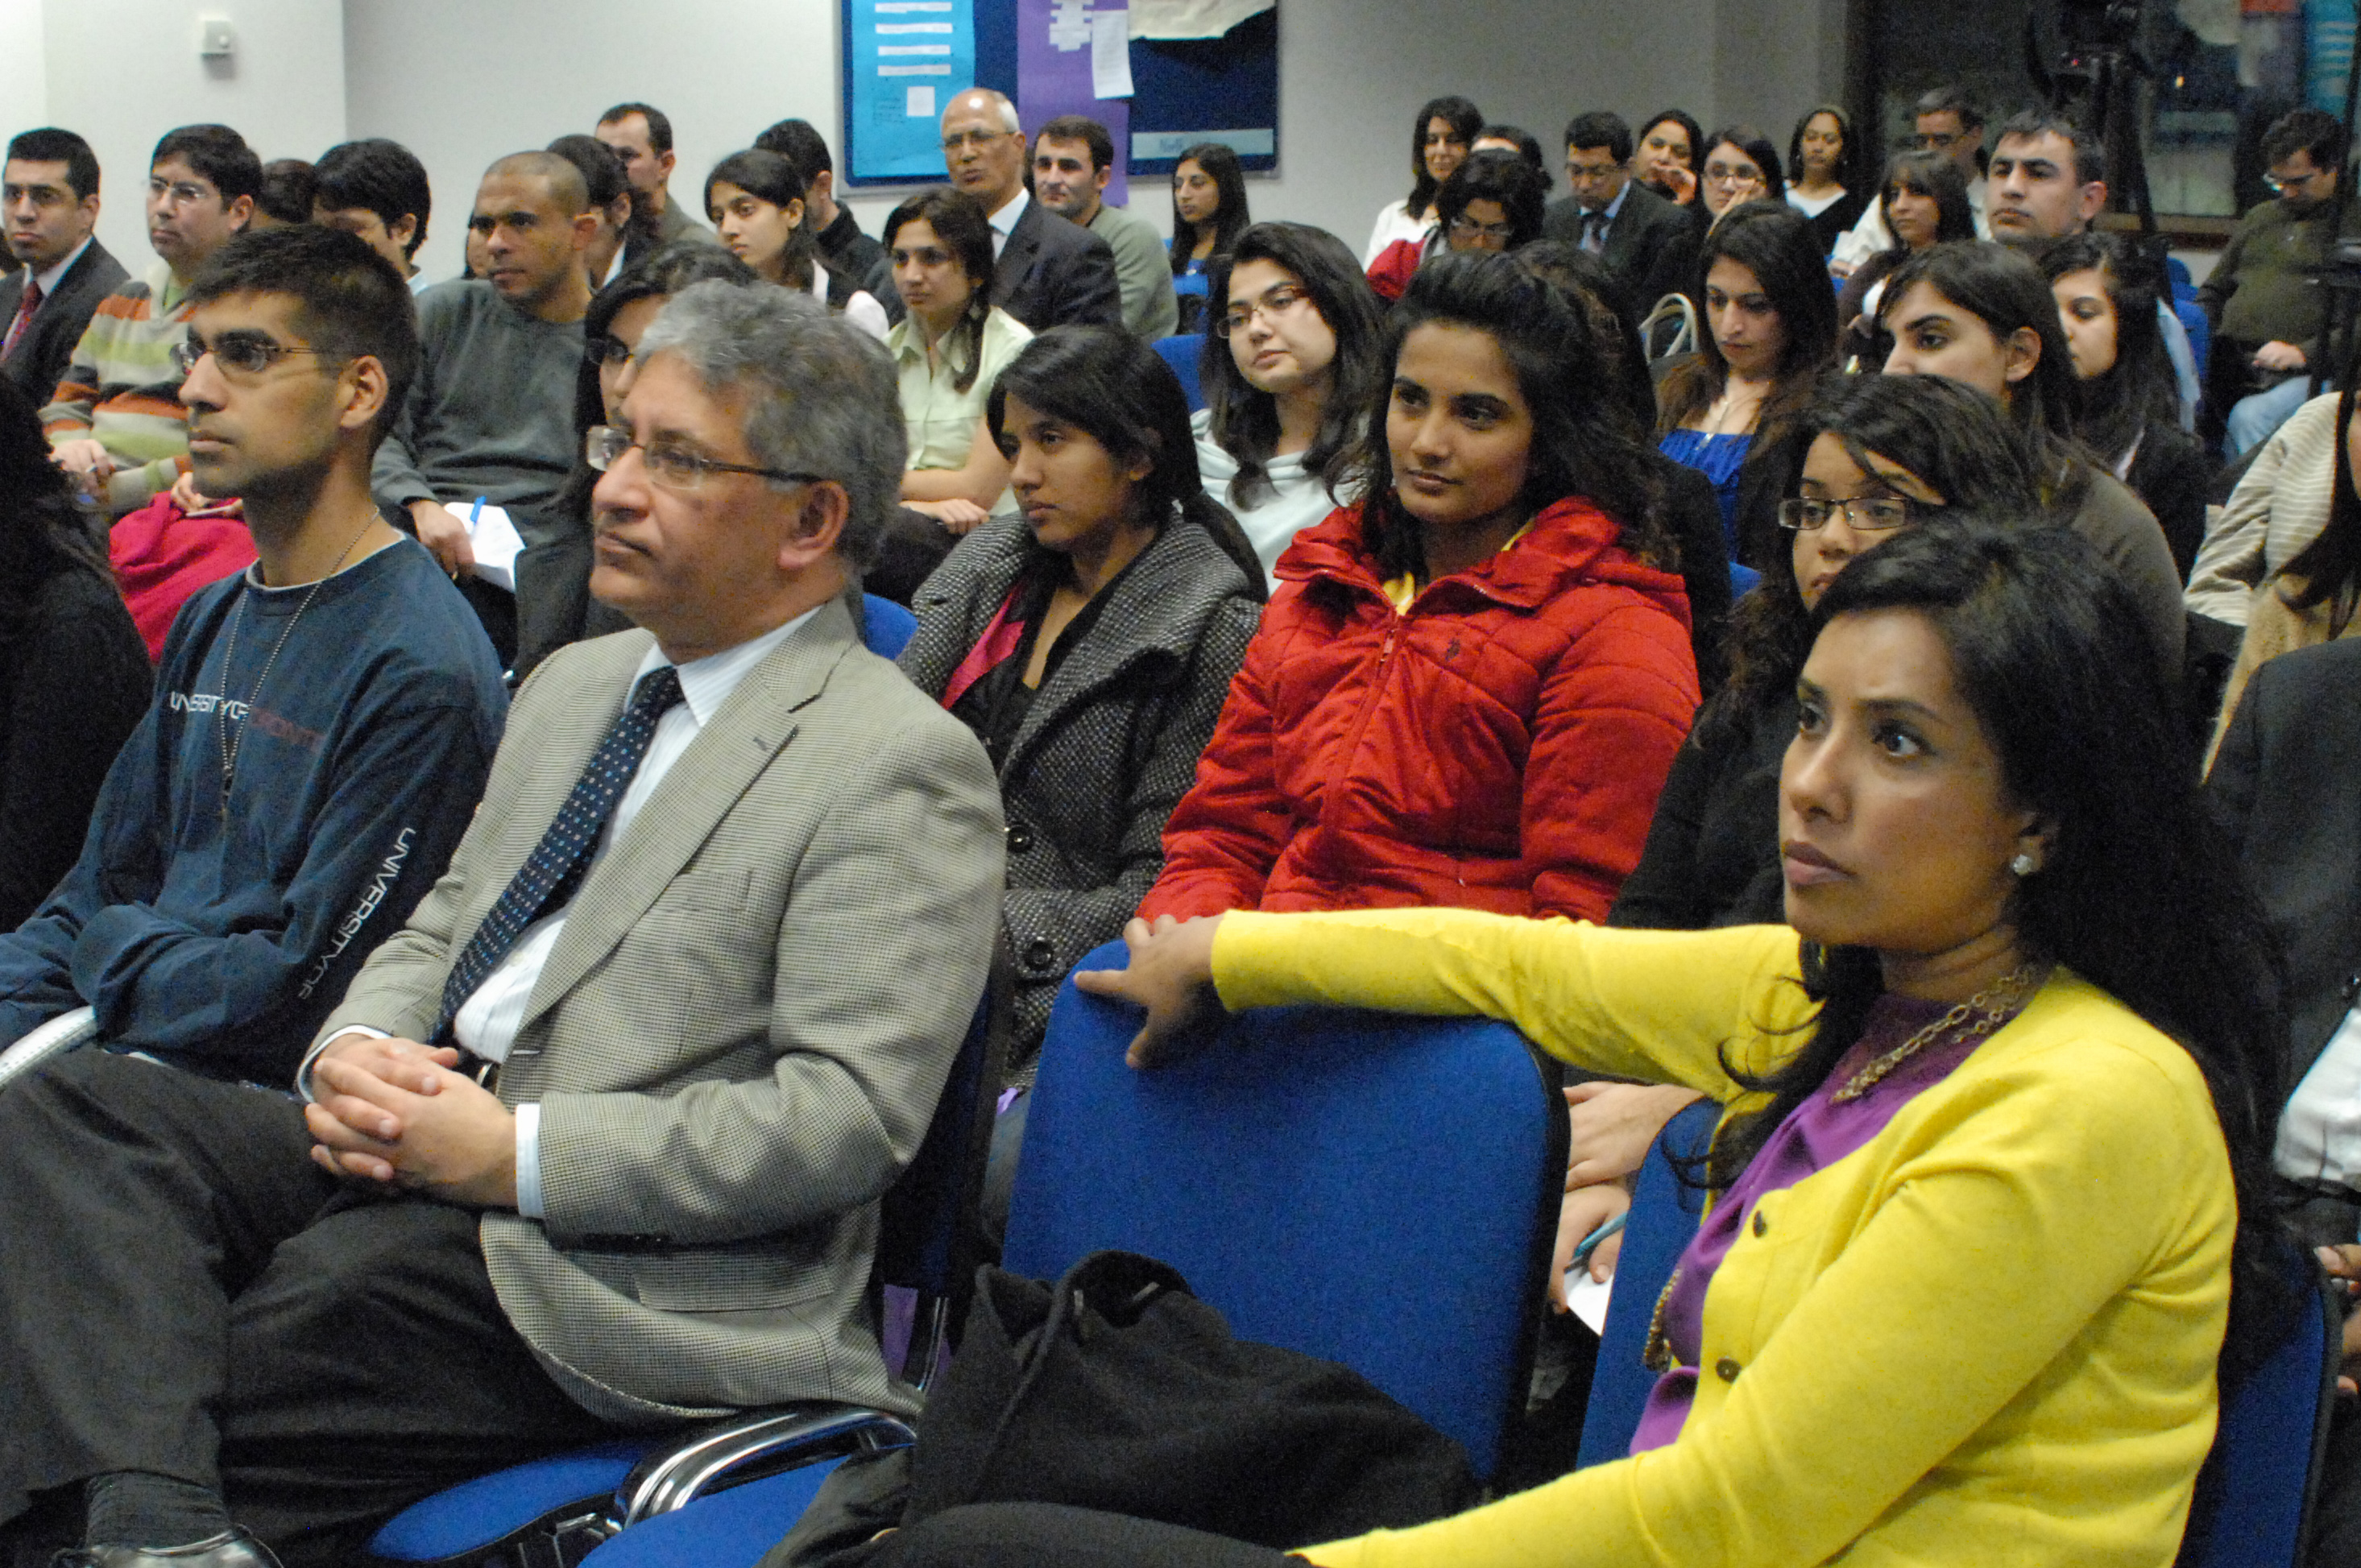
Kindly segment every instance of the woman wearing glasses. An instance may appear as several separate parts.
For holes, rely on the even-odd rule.
[[[1448,95],[1433,100],[1422,107],[1414,121],[1410,162],[1414,182],[1406,199],[1385,206],[1378,215],[1360,263],[1366,269],[1397,241],[1422,241],[1437,223],[1433,202],[1444,182],[1466,157],[1486,121],[1480,110],[1465,96]]]
[[[1224,144],[1207,141],[1186,149],[1176,165],[1172,178],[1172,239],[1168,242],[1170,269],[1179,303],[1179,334],[1200,333],[1207,329],[1207,274],[1215,258],[1225,253],[1251,222],[1241,164],[1235,151]]]
[[[1437,198],[1438,227],[1422,240],[1396,242],[1368,269],[1368,280],[1378,296],[1389,302],[1401,297],[1412,275],[1430,258],[1444,254],[1476,250],[1496,252],[1514,251],[1542,236],[1547,203],[1548,177],[1515,152],[1489,150],[1470,155],[1444,183]]]
[[[1700,176],[1703,203],[1711,222],[1717,224],[1736,205],[1758,200],[1784,202],[1787,189],[1776,148],[1763,132],[1750,126],[1733,125],[1721,129],[1708,138]]]
[[[1276,562],[1299,532],[1325,519],[1334,508],[1326,472],[1358,445],[1382,351],[1382,308],[1346,247],[1324,231],[1296,224],[1268,223],[1250,226],[1211,275],[1214,297],[1224,301],[1202,358],[1201,381],[1207,405],[1191,419],[1199,463],[1207,488],[1230,508],[1255,550],[1272,589]]]

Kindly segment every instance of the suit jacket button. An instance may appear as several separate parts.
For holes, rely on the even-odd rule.
[[[1036,970],[1046,970],[1055,962],[1056,950],[1047,939],[1036,939],[1027,945],[1024,953],[1025,963],[1028,969]]]
[[[1714,1370],[1717,1376],[1726,1383],[1733,1383],[1740,1374],[1741,1368],[1740,1365],[1735,1359],[1725,1355],[1715,1362]]]
[[[1767,1219],[1758,1208],[1752,1217],[1751,1227],[1752,1234],[1757,1237],[1763,1236],[1767,1232]]]
[[[1028,851],[1034,845],[1034,837],[1029,828],[1022,827],[1010,828],[1006,840],[1006,846],[1009,851],[1018,853]]]

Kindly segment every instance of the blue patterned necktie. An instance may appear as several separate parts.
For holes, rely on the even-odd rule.
[[[447,978],[434,1040],[445,1040],[457,1010],[511,953],[519,937],[544,910],[555,891],[574,878],[587,861],[641,764],[661,716],[683,697],[675,668],[667,664],[642,677],[632,699],[606,735],[553,823],[474,933]]]

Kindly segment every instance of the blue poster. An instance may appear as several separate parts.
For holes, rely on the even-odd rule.
[[[852,181],[945,179],[947,164],[940,149],[939,117],[950,97],[975,82],[973,0],[846,0],[846,140]]]

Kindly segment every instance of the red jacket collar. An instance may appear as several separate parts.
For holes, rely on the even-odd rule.
[[[1543,509],[1514,544],[1477,566],[1432,582],[1418,595],[1421,604],[1440,594],[1446,603],[1466,592],[1511,608],[1532,609],[1579,581],[1617,583],[1644,593],[1669,596],[1672,607],[1686,619],[1686,595],[1680,576],[1639,564],[1620,548],[1620,525],[1586,499],[1567,497]],[[1365,543],[1365,502],[1336,509],[1324,521],[1299,533],[1275,566],[1275,576],[1284,580],[1331,579],[1360,593],[1384,597],[1375,554]]]

